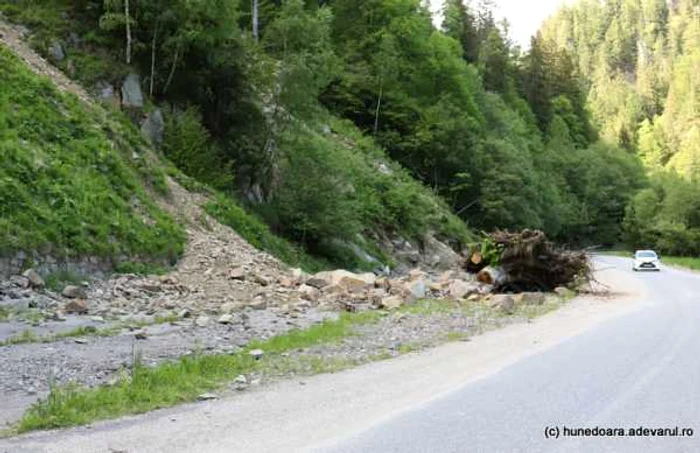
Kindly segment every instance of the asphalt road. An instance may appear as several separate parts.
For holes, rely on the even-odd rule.
[[[336,453],[345,452],[560,452],[700,452],[700,275],[665,267],[662,272],[634,274],[644,293],[639,310],[601,325],[541,353],[524,360],[487,379],[471,384],[440,399],[375,427],[324,451]],[[596,436],[594,430],[586,437],[564,437],[564,428],[621,428],[629,435],[629,428],[675,428],[693,430],[693,437],[625,437]],[[628,259],[601,257],[598,262],[626,270],[631,263]],[[546,439],[544,431],[549,426],[553,437]]]
[[[596,261],[598,268],[608,269],[597,274],[628,296],[614,299],[579,298],[565,307],[530,324],[514,325],[476,337],[468,343],[456,343],[335,374],[289,381],[258,391],[219,401],[194,404],[118,421],[53,433],[39,433],[0,442],[0,453],[88,452],[167,453],[290,452],[382,452],[700,452],[700,310],[700,274],[664,268],[661,273],[631,273],[631,260],[603,256]],[[564,437],[564,427],[571,429],[645,429],[693,429],[693,437],[641,437]],[[551,431],[555,438],[544,437],[547,426]]]

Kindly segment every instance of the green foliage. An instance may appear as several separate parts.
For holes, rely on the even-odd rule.
[[[181,253],[185,238],[183,229],[156,206],[145,191],[142,174],[150,175],[148,185],[163,186],[162,174],[148,164],[144,156],[132,157],[144,142],[133,139],[134,130],[121,135],[122,125],[99,111],[84,106],[75,97],[58,93],[50,82],[33,74],[5,48],[0,48],[0,149],[0,193],[3,199],[0,205],[0,253],[22,250],[38,250],[59,255],[96,255],[117,259],[124,255],[159,261],[172,261]]]
[[[195,108],[189,108],[184,111],[173,111],[166,116],[166,126],[164,135],[163,152],[175,165],[187,175],[197,180],[204,181],[212,187],[221,190],[233,190],[233,162],[225,160],[218,146],[211,138],[209,133],[201,122],[201,116]]]
[[[236,204],[228,197],[224,195],[219,195],[214,202],[209,203],[205,207],[206,211],[220,222],[232,228],[254,247],[267,251],[289,265],[298,266],[309,272],[315,272],[327,268],[327,264],[310,256],[298,247],[275,235],[270,231],[269,227],[255,216],[250,214]]]
[[[85,277],[69,271],[57,271],[47,275],[44,279],[46,287],[54,291],[59,292],[69,285],[79,285],[86,280]]]
[[[624,222],[627,244],[633,248],[655,248],[659,253],[681,256],[700,256],[700,182],[685,180],[675,173],[655,175],[651,180],[650,187],[637,193],[627,208]]]

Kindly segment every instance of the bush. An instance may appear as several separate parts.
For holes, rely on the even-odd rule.
[[[163,147],[164,154],[181,170],[187,175],[201,181],[205,181],[210,186],[220,190],[231,190],[233,186],[233,163],[224,159],[217,146],[211,139],[209,133],[201,122],[201,116],[196,108],[190,107],[183,111],[173,111],[166,115],[166,124]]]

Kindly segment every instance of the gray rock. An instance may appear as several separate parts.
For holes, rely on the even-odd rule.
[[[247,384],[248,382],[248,381],[245,375],[240,375],[235,378],[234,382],[238,384]]]
[[[452,297],[457,299],[461,299],[466,298],[472,294],[478,293],[479,285],[471,282],[467,282],[460,279],[455,279],[449,283],[448,294]]]
[[[211,321],[210,317],[204,316],[199,316],[195,321],[195,325],[198,327],[206,327],[210,325]]]
[[[65,59],[65,53],[61,44],[61,43],[54,39],[48,47],[48,52],[51,57],[55,61],[60,62]]]
[[[95,89],[96,89],[98,99],[101,101],[111,103],[118,103],[114,86],[106,82],[98,82]]]
[[[229,314],[222,314],[218,319],[218,323],[221,324],[231,324],[233,320],[233,316]]]
[[[260,349],[256,349],[249,351],[249,355],[253,357],[255,360],[259,360],[263,357],[264,353],[264,351]]]
[[[122,98],[122,106],[126,107],[139,108],[143,107],[144,101],[143,93],[141,88],[139,75],[131,73],[127,76],[123,82],[121,90]]]
[[[438,240],[431,234],[426,234],[423,239],[423,250],[424,260],[427,265],[439,269],[449,269],[454,268],[458,261],[458,254],[452,250],[449,246]]]
[[[418,280],[410,284],[410,290],[412,298],[420,299],[425,298],[427,289],[424,280]]]
[[[502,294],[498,294],[493,296],[489,304],[491,308],[501,311],[503,313],[512,313],[515,306],[515,301],[513,297],[509,295]]]
[[[201,394],[196,398],[200,401],[206,401],[218,399],[218,397],[216,394],[210,393],[204,393],[202,394]]]
[[[150,141],[153,146],[158,147],[162,146],[165,127],[165,122],[162,113],[160,109],[155,109],[147,115],[146,119],[141,123],[141,133]]]
[[[21,275],[27,278],[31,287],[38,288],[42,288],[46,285],[44,281],[37,272],[33,269],[28,269]]]
[[[22,276],[11,276],[9,280],[11,284],[12,284],[21,288],[28,288],[29,286],[29,281],[26,277]]]
[[[80,298],[86,298],[87,296],[84,288],[72,285],[68,285],[63,289],[62,294],[64,297],[73,299]]]

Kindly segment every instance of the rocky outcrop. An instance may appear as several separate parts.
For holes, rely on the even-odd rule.
[[[149,141],[154,147],[158,148],[162,145],[165,131],[165,123],[161,109],[155,109],[147,114],[141,125],[141,132]]]
[[[132,108],[142,108],[144,105],[144,98],[140,83],[140,75],[132,73],[127,76],[122,83],[121,92],[121,101],[123,107]]]

